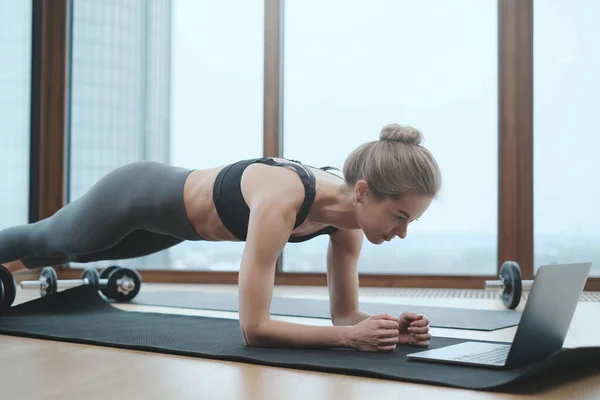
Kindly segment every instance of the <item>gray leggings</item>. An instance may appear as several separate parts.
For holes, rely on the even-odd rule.
[[[28,269],[74,262],[83,263],[97,261],[136,258],[161,251],[187,240],[204,240],[196,233],[186,215],[183,198],[184,183],[191,170],[151,161],[140,161],[124,165],[107,174],[82,196],[66,205],[51,216],[34,223],[6,228],[0,231],[0,264],[20,260]]]

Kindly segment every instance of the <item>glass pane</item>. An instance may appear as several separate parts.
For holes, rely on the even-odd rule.
[[[596,95],[600,90],[598,75],[600,68],[600,57],[596,43],[600,33],[597,16],[600,11],[600,3],[592,0],[574,3],[564,1],[535,1],[534,6],[534,241],[535,271],[540,265],[558,262],[592,261],[592,274],[600,277],[600,215],[597,210],[600,191],[596,172],[600,167],[597,154],[600,143],[597,122],[598,103]]]
[[[29,161],[30,127],[31,53],[32,6],[31,1],[0,0],[0,172],[0,186],[2,190],[0,201],[0,229],[29,222]]]
[[[263,1],[255,0],[250,2],[182,0],[137,0],[102,2],[94,0],[74,0],[73,5],[71,142],[70,163],[70,200],[78,199],[100,178],[117,167],[136,160],[152,160],[186,168],[199,169],[221,165],[242,158],[262,156],[263,26]],[[184,242],[167,250],[148,256],[118,261],[119,265],[143,269],[213,269],[238,270],[243,247],[241,243],[218,243]],[[102,267],[116,262],[108,261],[93,263]]]
[[[381,128],[390,123],[410,125],[422,131],[425,137],[424,145],[434,154],[442,170],[444,181],[440,196],[419,221],[411,224],[407,238],[375,246],[365,239],[359,265],[360,273],[480,275],[496,274],[497,260],[497,122],[497,4],[486,0],[424,1],[377,0],[371,2],[306,0],[285,3],[284,156],[317,166],[331,165],[341,169],[349,152],[364,142],[377,139]],[[307,242],[287,246],[283,258],[283,269],[292,272],[325,272],[328,237],[322,236]]]

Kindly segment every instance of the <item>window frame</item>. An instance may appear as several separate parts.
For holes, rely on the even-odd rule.
[[[516,260],[521,267],[523,279],[534,279],[533,213],[533,0],[497,0],[498,14],[498,222],[497,272],[505,260]],[[33,0],[33,9],[31,131],[31,163],[30,218],[31,222],[50,216],[65,204],[69,151],[68,147],[69,129],[69,34],[71,27],[71,0]],[[283,14],[284,0],[265,0],[264,53],[264,83],[263,156],[282,156],[283,128]],[[360,274],[361,287],[409,287],[483,289],[485,280],[496,279],[498,274],[491,276],[366,274]],[[145,282],[237,284],[238,272],[184,271],[166,270],[139,270]],[[327,285],[326,273],[305,273],[283,272],[280,256],[277,262],[275,285]],[[81,272],[66,265],[56,267],[60,278],[78,278]],[[600,290],[600,278],[589,278],[585,288],[589,290]]]

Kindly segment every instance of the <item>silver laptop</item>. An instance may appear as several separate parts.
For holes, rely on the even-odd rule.
[[[591,262],[543,265],[538,269],[512,343],[504,344],[484,343],[469,341],[436,349],[415,352],[407,355],[408,360],[448,363],[481,366],[493,368],[511,368],[541,360],[562,349],[563,344],[591,267]]]

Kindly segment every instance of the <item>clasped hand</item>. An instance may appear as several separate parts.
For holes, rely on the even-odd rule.
[[[353,326],[351,337],[351,346],[359,350],[364,351],[387,352],[395,350],[397,344],[406,344],[418,347],[428,347],[431,336],[429,332],[429,320],[423,315],[410,312],[404,312],[398,319],[387,314],[374,315]]]

